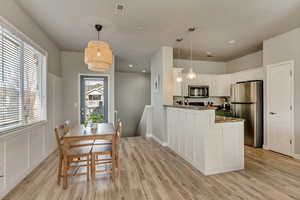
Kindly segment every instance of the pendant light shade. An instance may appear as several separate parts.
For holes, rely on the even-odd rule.
[[[188,79],[192,80],[196,78],[196,73],[194,72],[192,67],[191,67],[188,74],[187,75]]]
[[[101,31],[102,27],[101,25],[95,25],[95,27],[98,32],[98,40],[91,41],[88,43],[88,47],[85,50],[85,62],[88,66],[89,71],[100,72],[104,72],[108,70],[111,67],[112,63],[112,52],[108,44],[105,42],[99,40],[99,32]]]
[[[181,71],[177,73],[176,82],[181,83],[183,81],[182,72]],[[181,38],[177,38],[176,41],[177,43],[178,41],[178,44],[183,40],[183,38],[179,37]],[[180,60],[180,46],[178,45],[178,57]],[[180,68],[178,65],[177,68]]]
[[[176,81],[180,83],[181,81],[182,83],[183,79],[181,75],[177,77],[176,80]]]

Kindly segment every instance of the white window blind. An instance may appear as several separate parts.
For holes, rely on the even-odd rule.
[[[41,121],[43,116],[42,111],[42,77],[43,55],[38,51],[14,35],[4,28],[0,26],[0,131],[18,127]]]

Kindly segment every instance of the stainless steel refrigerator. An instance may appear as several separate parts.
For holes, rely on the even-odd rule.
[[[263,81],[249,81],[245,82],[239,82],[232,85],[231,90],[231,105],[234,117],[246,119],[245,120],[244,128],[245,126],[244,135],[244,144],[256,147],[262,147],[263,143]]]

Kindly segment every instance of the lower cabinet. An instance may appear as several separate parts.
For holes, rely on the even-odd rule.
[[[195,110],[176,108],[167,108],[167,122],[168,144],[170,148],[180,156],[191,164],[205,175],[215,174],[243,169],[244,167],[244,127],[243,122],[223,123],[215,123],[215,115],[214,111],[206,110]]]

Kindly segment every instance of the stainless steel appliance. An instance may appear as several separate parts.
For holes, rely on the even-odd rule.
[[[262,147],[263,143],[263,81],[248,81],[246,82],[239,82],[232,85],[231,90],[231,102],[232,106],[233,114],[236,117],[245,119],[244,142],[247,145],[258,147]]]
[[[192,98],[208,98],[209,96],[209,86],[192,85],[189,85],[188,88],[188,96]]]

